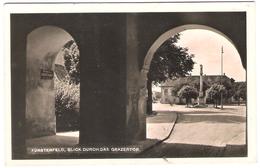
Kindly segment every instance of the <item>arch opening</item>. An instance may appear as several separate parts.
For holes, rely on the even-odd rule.
[[[79,57],[79,50],[75,41],[69,33],[63,29],[55,26],[47,25],[35,29],[27,35],[26,62],[26,128],[27,146],[34,144],[34,139],[37,137],[46,137],[54,135],[58,135],[55,137],[65,137],[72,136],[74,145],[78,143],[78,132],[67,133],[70,131],[77,131],[79,128],[79,116],[80,86]],[[36,144],[39,145],[54,145],[55,141],[42,142],[43,144]],[[66,144],[67,138],[58,141]]]
[[[149,72],[151,63],[155,53],[160,46],[168,39],[176,34],[181,33],[186,31],[199,30],[203,30],[208,31],[214,33],[228,41],[233,49],[236,53],[237,62],[236,66],[240,66],[244,70],[243,75],[243,79],[239,79],[238,82],[242,81],[246,84],[245,78],[246,74],[245,69],[242,64],[242,62],[239,51],[231,39],[223,33],[211,27],[203,25],[195,25],[185,25],[173,28],[159,36],[152,44],[147,53],[144,59],[143,66],[140,73],[140,78],[141,83],[140,88],[140,92],[144,93],[146,94],[140,94],[139,101],[143,103],[143,108],[140,108],[139,114],[145,114],[149,109],[148,105],[149,101],[154,101],[153,99],[151,100],[148,99],[148,94],[149,96],[147,85],[148,78],[147,76]],[[166,87],[158,87],[152,91],[156,102],[151,110],[156,112],[151,114],[153,115],[151,116],[159,114],[158,111],[171,111],[175,110],[178,111],[179,106],[174,104],[180,104],[185,103],[185,99],[179,99],[177,93],[173,94],[173,88],[164,86]],[[221,70],[220,65],[218,69],[214,74],[203,74],[203,94],[206,98],[206,90],[210,88],[213,83],[225,84],[222,83],[223,74],[221,76]],[[190,81],[197,84],[193,86],[198,88],[198,96],[199,98],[200,80],[200,75],[199,70],[197,70],[197,75],[191,73],[189,79],[182,79],[177,79],[180,84],[184,80],[186,80],[187,85]],[[147,138],[158,138],[156,134],[152,128],[152,124],[156,119],[149,119],[148,116],[147,125]],[[227,76],[230,74],[225,74],[225,70],[223,75],[228,77],[230,88],[231,90],[231,83],[234,82],[232,76]],[[238,102],[232,96],[231,98],[224,103],[228,103],[226,104]],[[200,99],[196,98],[191,100],[192,104],[198,104],[199,100]],[[221,46],[219,46],[218,54],[220,59],[221,50]],[[196,62],[198,67],[194,68],[199,69],[199,64],[204,64],[200,62]],[[182,47],[187,47],[189,50],[189,46],[184,46],[183,45],[176,43]],[[213,102],[206,102],[205,98],[205,105],[212,103]],[[169,97],[164,97],[166,93]],[[165,81],[168,85],[170,82]],[[161,95],[157,95],[156,91]],[[196,58],[196,52],[191,54],[195,54]],[[190,110],[185,109],[186,112]],[[245,114],[247,112],[243,109]],[[207,69],[206,65],[203,66]],[[163,131],[156,131],[158,132],[164,132]],[[230,67],[226,67],[227,70]],[[156,96],[158,96],[158,101],[156,97]],[[160,106],[164,103],[165,105]],[[168,117],[166,120],[170,118]],[[149,124],[149,120],[151,121]]]
[[[220,31],[211,27],[203,25],[191,24],[186,24],[188,25],[184,25],[177,27],[173,28],[164,33],[158,37],[149,49],[145,57],[142,69],[142,71],[149,71],[150,67],[150,64],[152,60],[153,56],[156,51],[162,44],[164,42],[172,36],[178,33],[182,32],[186,30],[200,29],[204,30],[208,30],[216,33],[225,38],[236,48],[235,44],[233,42],[230,38]]]

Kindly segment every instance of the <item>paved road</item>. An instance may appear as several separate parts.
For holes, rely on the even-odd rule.
[[[225,106],[223,110],[211,108],[185,108],[182,106],[176,106],[178,105],[170,106],[158,104],[154,106],[154,109],[159,110],[161,109],[164,110],[167,108],[174,111],[178,114],[178,118],[174,128],[174,130],[168,140],[149,151],[143,156],[156,157],[198,157],[205,156],[203,157],[212,156],[246,156],[246,106]]]
[[[147,117],[146,122],[146,138],[151,139],[163,140],[164,139],[168,136],[171,131],[174,124],[177,118],[177,113],[176,113],[172,111],[159,111],[155,116],[151,116]]]

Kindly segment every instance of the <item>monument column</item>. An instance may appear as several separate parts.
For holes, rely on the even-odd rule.
[[[203,65],[200,65],[200,87],[198,101],[198,105],[203,104],[204,103],[203,98]]]

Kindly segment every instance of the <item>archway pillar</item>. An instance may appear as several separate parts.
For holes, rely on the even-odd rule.
[[[80,144],[107,144],[105,145],[120,143],[132,143],[146,138],[146,121],[145,117],[146,97],[146,87],[142,81],[145,80],[145,72],[141,75],[139,67],[139,54],[136,15],[116,15],[112,17],[102,16],[97,19],[93,17],[91,30],[97,30],[90,34],[80,34],[85,37],[80,39],[79,46],[81,57],[80,64],[81,64],[80,115]],[[121,25],[119,27],[114,25]],[[87,48],[83,46],[88,46]]]
[[[55,99],[54,82],[54,62],[56,57],[58,53],[66,42],[72,39],[72,38],[67,32],[62,29],[58,27],[52,26],[43,26],[36,29],[29,33],[27,37],[26,58],[26,121],[26,134],[27,138],[32,138],[41,136],[45,136],[54,135],[56,131]]]
[[[139,53],[140,47],[139,49],[138,26],[138,14],[127,15],[127,54],[127,79],[126,77],[127,83],[127,123],[126,121],[128,139],[131,139],[133,141],[137,141],[146,139],[146,109],[147,95],[146,86],[147,72],[144,68],[141,72],[139,66],[140,56],[139,58]]]

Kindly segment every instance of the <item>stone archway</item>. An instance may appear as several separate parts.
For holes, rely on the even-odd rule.
[[[173,35],[181,32],[187,30],[197,29],[208,30],[216,33],[224,37],[225,38],[235,47],[239,54],[240,54],[236,46],[232,40],[226,35],[220,31],[216,29],[209,26],[197,24],[188,24],[180,26],[171,29],[162,34],[153,42],[151,46],[147,52],[145,57],[144,58],[144,62],[140,73],[139,80],[139,93],[138,114],[143,116],[146,112],[147,100],[148,96],[147,91],[147,74],[149,71],[151,62],[156,51],[161,45],[164,42],[168,39]]]
[[[56,133],[55,101],[54,78],[54,74],[55,60],[57,55],[66,42],[73,39],[71,35],[63,29],[55,26],[51,26],[47,25],[35,29],[27,35],[26,58],[26,116],[26,135],[28,138],[33,137],[37,137],[41,136],[52,135]]]

